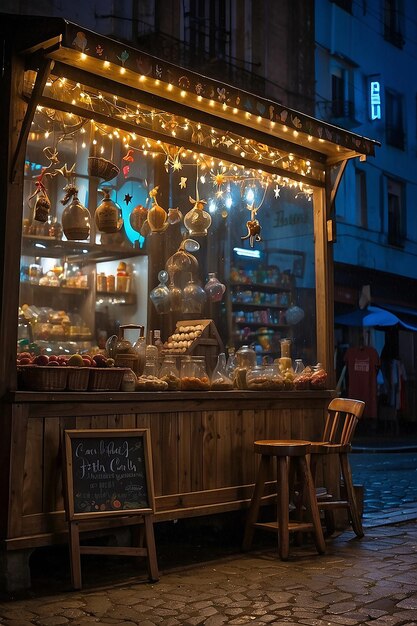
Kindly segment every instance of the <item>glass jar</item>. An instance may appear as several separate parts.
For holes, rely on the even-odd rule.
[[[210,390],[210,382],[206,371],[205,358],[204,356],[186,356],[181,359],[180,373],[181,385],[181,390]]]
[[[164,313],[168,313],[170,310],[170,292],[166,284],[168,279],[168,274],[165,270],[161,270],[158,274],[159,283],[150,293],[149,297],[155,308],[157,313],[163,314]]]
[[[290,358],[291,356],[291,339],[285,338],[280,340],[281,352],[281,357],[286,358]]]
[[[163,360],[161,368],[159,374],[159,378],[164,381],[168,384],[168,390],[179,390],[180,386],[180,379],[175,357],[165,356]]]
[[[194,207],[184,216],[184,225],[187,229],[190,236],[206,236],[212,221],[210,214],[204,211],[204,207],[205,201],[196,200]]]
[[[327,385],[327,373],[322,364],[320,363],[316,363],[318,364],[312,367],[312,372],[310,380],[310,385],[311,389],[325,389]]]
[[[183,296],[182,309],[183,313],[190,314],[200,314],[203,306],[206,300],[206,293],[202,287],[190,279],[186,286],[184,287],[183,292]]]
[[[145,363],[143,370],[143,376],[146,377],[152,376],[158,378],[159,369],[158,366],[158,362],[157,358],[147,357]]]
[[[266,391],[275,390],[280,390],[284,389],[284,381],[278,367],[273,365],[257,365],[248,370],[246,377],[247,387],[250,390],[262,390]]]
[[[310,388],[310,381],[312,374],[312,369],[309,367],[304,367],[302,361],[297,359],[296,362],[295,371],[294,386],[296,390],[304,390]]]
[[[243,345],[236,353],[236,358],[237,366],[235,370],[234,385],[239,389],[247,389],[247,385],[246,376],[248,371],[252,368],[256,366],[256,353],[253,349],[246,345]]]
[[[130,369],[126,369],[125,373],[123,375],[121,387],[121,391],[130,392],[135,391],[136,385],[136,381],[137,379],[135,373]]]

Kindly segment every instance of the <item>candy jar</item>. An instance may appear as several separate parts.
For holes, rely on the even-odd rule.
[[[158,274],[159,283],[150,293],[150,299],[155,307],[156,311],[161,314],[170,312],[170,292],[166,284],[168,280],[168,274],[165,270],[161,270]]]
[[[180,387],[180,379],[175,357],[171,356],[165,356],[163,360],[159,374],[159,378],[164,381],[168,384],[168,390],[178,390]]]
[[[208,280],[204,287],[206,293],[209,300],[213,302],[217,302],[221,301],[224,293],[226,289],[225,285],[220,282],[217,278],[215,273],[208,273]]]
[[[194,200],[193,198],[189,197],[190,202],[195,206],[184,216],[184,224],[191,236],[206,236],[212,220],[209,214],[204,210],[205,200]]]
[[[190,314],[200,314],[207,297],[204,289],[190,278],[189,282],[186,285],[183,290],[183,298],[182,309],[183,313]]]
[[[66,191],[66,195],[61,201],[65,208],[62,214],[62,223],[64,234],[68,240],[83,240],[88,239],[90,232],[89,212],[80,202],[77,195],[79,190],[72,184],[68,184],[64,189]],[[66,206],[69,201],[70,199],[71,201],[70,205]]]
[[[110,190],[98,190],[105,195],[100,205],[96,208],[95,215],[95,221],[98,231],[106,233],[115,233],[119,231],[123,224],[123,220],[121,217],[119,207],[110,199]]]
[[[121,386],[121,391],[130,392],[135,392],[137,378],[135,373],[129,368],[127,368],[123,375]]]
[[[232,380],[228,376],[226,372],[226,358],[224,353],[220,353],[217,359],[217,363],[212,375],[211,382],[211,389],[220,391],[223,390],[230,390],[233,388],[233,384]]]
[[[325,389],[327,384],[327,373],[321,363],[316,363],[318,364],[312,367],[312,374],[310,380],[310,385],[311,389]]]

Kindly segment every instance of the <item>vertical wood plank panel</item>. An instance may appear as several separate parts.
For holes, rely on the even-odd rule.
[[[43,511],[52,511],[57,510],[57,498],[59,498],[59,492],[62,487],[62,482],[59,481],[58,476],[62,471],[62,460],[60,457],[60,438],[61,436],[59,419],[53,417],[45,419],[44,430],[44,453],[43,492]]]
[[[192,453],[192,449],[191,426],[195,416],[189,413],[180,412],[178,416],[178,483],[179,493],[190,492],[192,489],[191,485],[192,463],[191,457]]]
[[[162,488],[164,494],[174,494],[179,492],[178,475],[178,463],[179,459],[178,448],[178,413],[167,413],[160,416],[161,422],[160,426],[162,435],[161,440],[161,454],[163,461],[161,466],[162,478]]]
[[[23,513],[24,515],[42,512],[42,502],[43,498],[42,493],[43,482],[42,478],[43,474],[43,430],[44,422],[43,418],[31,418],[28,422],[26,452],[24,468],[23,499]]]
[[[237,476],[237,461],[240,451],[240,443],[235,427],[236,421],[234,418],[236,413],[229,411],[218,411],[215,413],[216,423],[216,433],[213,433],[216,438],[215,461],[216,472],[215,487],[224,487],[236,484]]]
[[[204,411],[202,414],[203,436],[203,474],[202,479],[203,485],[203,489],[212,489],[216,488],[217,482],[217,452],[216,454],[217,442],[216,413],[212,411]]]
[[[203,440],[205,431],[203,421],[203,412],[195,412],[193,413],[189,413],[191,424],[191,491],[199,491],[203,489]]]
[[[255,440],[255,427],[253,411],[248,411],[244,410],[240,412],[241,453],[239,467],[238,483],[243,485],[252,483],[255,479],[255,455],[253,449],[253,443]]]

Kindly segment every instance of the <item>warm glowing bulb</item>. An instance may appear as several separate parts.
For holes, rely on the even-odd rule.
[[[120,69],[120,73],[123,74],[125,74],[126,70],[124,67],[121,67]]]
[[[97,144],[97,140],[95,138],[92,143],[94,144],[92,145],[96,145]]]
[[[140,82],[144,82],[146,79],[147,78],[143,75],[142,74],[139,78],[139,79]]]
[[[83,60],[83,61],[87,59],[87,55],[85,53],[81,53],[81,60]]]
[[[172,91],[173,87],[173,86],[170,82],[167,87],[168,92],[169,91]]]
[[[183,97],[183,99],[186,95],[186,91],[182,90],[180,93],[181,97]]]
[[[107,60],[106,59],[103,63],[104,68],[109,68],[110,64],[111,63]]]
[[[238,109],[237,108],[233,108],[233,114],[237,114],[238,113]]]
[[[200,102],[202,101],[202,96],[200,95],[197,96],[197,101]]]

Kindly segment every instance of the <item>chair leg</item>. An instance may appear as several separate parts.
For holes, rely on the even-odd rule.
[[[347,499],[349,503],[349,508],[352,525],[352,527],[356,535],[360,538],[364,536],[363,528],[356,501],[350,466],[347,454],[340,454],[340,461],[342,474],[346,491]]]
[[[317,550],[322,555],[325,551],[325,545],[317,502],[315,487],[312,478],[308,461],[305,457],[299,457],[299,463],[303,478],[303,482],[305,489],[306,499],[306,503],[310,514],[314,529],[314,539]]]
[[[246,521],[244,536],[242,547],[244,551],[248,550],[251,546],[253,540],[254,530],[254,525],[258,518],[261,499],[263,495],[265,483],[268,475],[270,464],[270,458],[266,456],[261,456],[261,459],[251,502],[249,506]]]
[[[289,552],[289,486],[288,461],[286,457],[277,457],[277,510],[278,532],[278,552],[281,560],[288,560]]]

